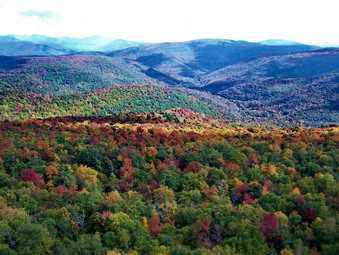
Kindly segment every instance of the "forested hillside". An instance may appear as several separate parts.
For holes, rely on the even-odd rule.
[[[149,77],[141,72],[142,66],[130,63],[122,59],[113,58],[95,55],[76,55],[72,56],[50,57],[0,57],[0,89],[14,89],[25,92],[42,94],[59,95],[69,94],[77,92],[83,92],[115,85],[133,85],[156,84],[156,80]]]
[[[339,98],[339,53],[338,49],[329,49],[282,56],[267,57],[258,59],[251,61],[230,66],[208,74],[203,79],[207,84],[202,90],[217,94],[235,103],[242,109],[249,111],[260,119],[268,121],[277,119],[282,122],[288,122],[292,120],[301,120],[307,125],[313,125],[339,122],[338,104]]]
[[[95,90],[88,92],[54,97],[31,93],[24,93],[5,90],[0,93],[0,120],[24,120],[62,116],[104,116],[121,113],[143,113],[181,108],[187,110],[191,110],[228,121],[236,122],[242,120],[242,115],[240,109],[234,104],[222,98],[217,101],[214,97],[205,93],[198,92],[181,88],[168,88],[163,86],[149,85],[147,86],[116,86],[105,89]]]
[[[185,125],[178,117],[189,120],[189,116],[183,111],[178,115],[172,113],[114,116],[103,118],[70,117],[20,122],[0,122],[0,254],[62,254],[185,254],[189,255],[240,254],[337,254],[339,241],[337,215],[338,207],[338,187],[336,183],[338,167],[338,127],[299,128],[267,130],[258,128],[230,127],[207,119],[199,124],[194,118]]]

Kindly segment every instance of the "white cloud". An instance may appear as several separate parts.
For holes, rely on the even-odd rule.
[[[52,36],[63,36],[82,37],[94,35],[99,35],[139,41],[181,41],[200,38],[223,38],[253,41],[258,41],[273,38],[279,38],[298,41],[306,43],[339,43],[339,35],[336,31],[339,23],[339,16],[335,13],[339,6],[336,0],[231,0],[211,0],[207,1],[193,0],[101,0],[89,1],[67,0],[0,0],[0,34],[44,34]],[[35,16],[24,16],[19,14],[28,11],[56,13],[57,17],[46,17],[42,19]]]

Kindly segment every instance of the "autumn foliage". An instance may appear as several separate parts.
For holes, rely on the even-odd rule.
[[[234,126],[208,118],[186,109],[145,114],[127,114],[104,117],[81,117],[73,116],[28,121],[0,122],[0,235],[0,254],[42,254],[207,254],[335,254],[339,239],[336,224],[337,204],[338,137],[339,131],[337,127],[268,129]]]
[[[21,176],[21,181],[25,181],[33,183],[36,186],[40,186],[42,183],[42,176],[41,174],[37,174],[34,170],[30,169],[22,171]]]

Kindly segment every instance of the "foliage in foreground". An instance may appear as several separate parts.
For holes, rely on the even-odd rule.
[[[216,127],[205,124],[197,125],[166,121],[159,117],[141,116],[127,116],[120,121],[116,118],[62,118],[21,122],[0,122],[0,254],[155,254],[285,254],[335,254],[338,249],[338,134],[338,127],[275,129]]]

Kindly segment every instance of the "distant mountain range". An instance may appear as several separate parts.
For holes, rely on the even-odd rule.
[[[0,55],[9,56],[54,56],[70,54],[75,53],[76,51],[62,47],[58,45],[51,45],[43,44],[36,42],[25,41],[9,36],[0,36]]]
[[[0,55],[11,56],[55,56],[71,54],[84,51],[110,51],[122,49],[130,47],[140,46],[150,44],[148,43],[136,42],[119,39],[101,37],[99,36],[95,36],[84,38],[58,37],[50,37],[42,35],[9,35],[5,36],[0,36]]]
[[[146,45],[151,45],[152,43],[130,41],[126,40],[109,37],[94,36],[82,38],[62,37],[51,37],[43,35],[6,35],[4,36],[0,36],[0,55],[9,56],[56,56],[87,52],[107,52],[124,49],[132,47],[138,47]],[[291,46],[300,45],[298,46],[306,45],[296,42],[279,39],[273,39],[259,42],[257,43],[272,46]],[[205,40],[196,40],[196,42],[201,41],[207,41]],[[214,39],[209,41],[215,41]]]
[[[304,45],[304,44],[297,42],[290,41],[281,39],[269,39],[271,40],[260,41],[260,43],[268,45],[275,45],[275,46],[279,45],[281,46],[286,45],[284,46],[289,45]]]
[[[16,57],[0,57],[0,90],[16,90],[26,93],[34,93],[58,96],[73,93],[85,92],[117,85],[134,85],[155,84],[169,86],[179,86],[206,92],[211,94],[211,100],[220,103],[220,97],[225,98],[224,110],[231,103],[236,106],[231,109],[237,111],[248,123],[270,123],[274,125],[322,125],[332,123],[339,123],[338,103],[339,79],[339,50],[335,48],[323,48],[280,40],[272,40],[256,43],[241,41],[209,39],[203,39],[186,42],[151,44],[104,52],[98,51],[75,53],[75,50],[69,50],[68,56]],[[102,41],[101,48],[110,49],[109,43]],[[89,44],[102,39],[94,37],[87,40]],[[12,39],[7,37],[7,42],[16,42],[17,38]],[[52,49],[63,50],[54,43]],[[28,42],[36,46],[38,42]],[[49,37],[44,42],[49,42]],[[70,46],[72,40],[68,40]]]

